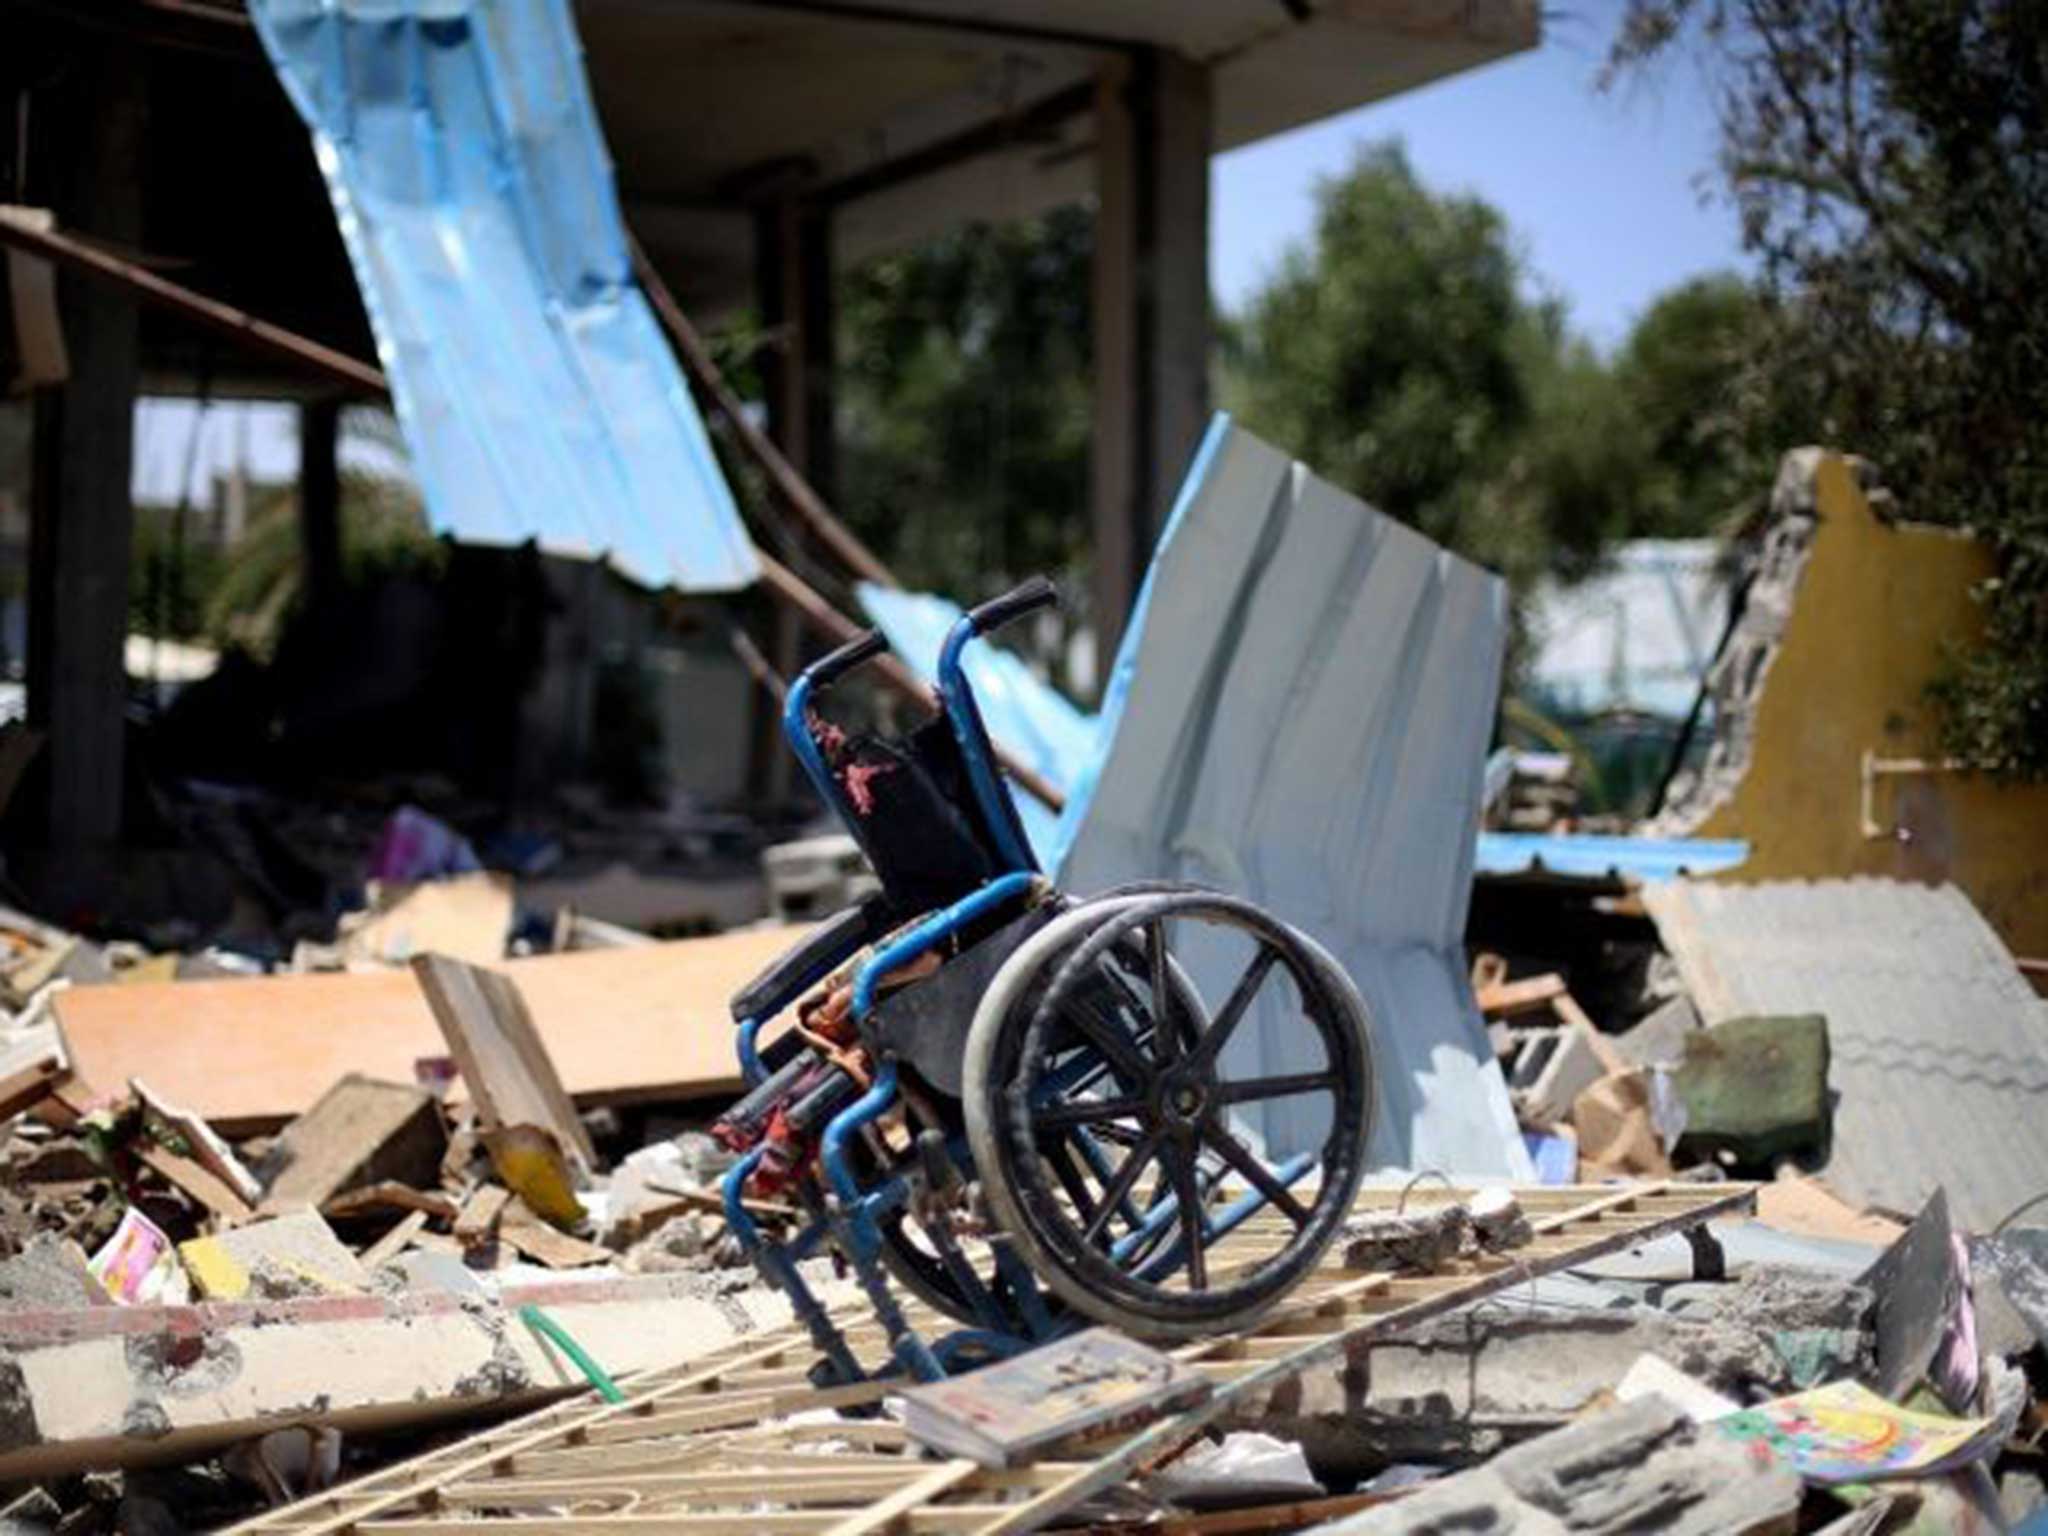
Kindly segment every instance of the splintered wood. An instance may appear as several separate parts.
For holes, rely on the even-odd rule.
[[[1191,1344],[1175,1351],[1217,1383],[1208,1402],[1108,1442],[1095,1458],[998,1471],[922,1454],[895,1424],[874,1417],[815,1422],[807,1410],[875,1406],[893,1383],[816,1389],[808,1374],[816,1355],[799,1329],[740,1341],[689,1364],[628,1382],[625,1401],[608,1405],[577,1397],[233,1527],[234,1532],[442,1536],[485,1531],[569,1533],[573,1536],[807,1533],[1017,1533],[1072,1521],[1083,1502],[1167,1462],[1208,1426],[1251,1412],[1275,1389],[1307,1371],[1338,1364],[1351,1350],[1544,1275],[1754,1207],[1753,1186],[1665,1183],[1518,1190],[1534,1238],[1512,1252],[1460,1260],[1428,1275],[1346,1270],[1335,1256],[1251,1330]],[[879,1361],[887,1343],[874,1321],[843,1311],[839,1319],[860,1358]],[[1391,1211],[1403,1198],[1397,1189],[1362,1192],[1359,1212]],[[1469,1197],[1470,1190],[1414,1190],[1407,1209]],[[928,1313],[916,1319],[931,1336],[949,1325]],[[777,1422],[804,1411],[804,1423]]]

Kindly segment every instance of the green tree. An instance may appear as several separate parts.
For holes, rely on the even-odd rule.
[[[1758,348],[1766,343],[1773,322],[1771,304],[1754,284],[1730,272],[1689,280],[1659,297],[1636,323],[1614,361],[1614,387],[1639,429],[1647,434],[1652,471],[1636,513],[1636,525],[1643,534],[1685,537],[1717,532],[1766,501],[1778,457],[1789,447],[1811,439],[1820,425],[1755,366]]]
[[[1556,349],[1557,317],[1532,313],[1518,293],[1519,271],[1500,213],[1476,198],[1435,196],[1420,184],[1397,143],[1361,149],[1349,172],[1321,184],[1313,239],[1287,253],[1277,274],[1226,329],[1226,399],[1239,418],[1333,480],[1435,537],[1455,542],[1468,523],[1474,489],[1532,414],[1527,358]]]
[[[1091,383],[1089,304],[1093,218],[1086,208],[1064,208],[1024,222],[964,227],[912,250],[871,261],[843,281],[839,295],[839,507],[851,525],[911,584],[971,600],[1036,571],[1073,572],[1086,556]]]
[[[1722,171],[1774,305],[1773,323],[1756,352],[1770,394],[1797,399],[1830,440],[1878,460],[1914,517],[1972,526],[1995,547],[2001,571],[1987,595],[1988,643],[1958,651],[1938,692],[1948,751],[2013,774],[2048,775],[2048,9],[2035,0],[1631,0],[1609,64],[1616,75],[1684,51],[1718,72],[1722,112]]]
[[[1527,297],[1528,280],[1499,211],[1475,197],[1437,195],[1421,184],[1397,143],[1363,147],[1347,172],[1322,183],[1312,240],[1287,254],[1276,277],[1226,326],[1225,397],[1242,420],[1376,507],[1506,574],[1519,591],[1540,575],[1581,576],[1592,570],[1615,541],[1642,533],[1689,533],[1708,524],[1696,509],[1714,494],[1689,466],[1683,403],[1698,381],[1670,366],[1664,332],[1697,333],[1698,325],[1661,305],[1645,318],[1617,370],[1570,330],[1559,303]],[[1646,384],[1671,406],[1661,415],[1641,409],[1634,394]]]

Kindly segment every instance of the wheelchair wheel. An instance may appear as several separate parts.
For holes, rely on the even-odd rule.
[[[991,1212],[1054,1295],[1083,1314],[1141,1335],[1175,1339],[1241,1327],[1279,1299],[1315,1266],[1349,1211],[1363,1167],[1374,1107],[1373,1058],[1365,1006],[1343,970],[1312,940],[1248,902],[1216,892],[1188,889],[1087,900],[1046,927],[1003,965],[978,1007],[968,1039],[963,1102],[975,1169]],[[1301,1022],[1284,1047],[1295,1059],[1288,1070],[1244,1069],[1229,1045],[1256,1006],[1277,997]],[[1291,1159],[1268,1160],[1231,1121],[1232,1107],[1262,1106],[1308,1132],[1311,1149]],[[1228,964],[1237,980],[1213,1013],[1185,1001],[1168,943]]]

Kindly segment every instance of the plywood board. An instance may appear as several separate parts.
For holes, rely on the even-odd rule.
[[[54,999],[55,1014],[76,1070],[86,1081],[120,1083],[140,1074],[155,1088],[230,1133],[271,1129],[309,1108],[346,1072],[409,1082],[420,1057],[445,1055],[446,1045],[413,975],[400,970],[67,988]],[[792,925],[623,949],[549,955],[506,961],[501,970],[515,981],[567,1092],[581,1103],[615,1103],[733,1092],[741,1086],[727,1000],[772,960],[801,941],[808,929]]]

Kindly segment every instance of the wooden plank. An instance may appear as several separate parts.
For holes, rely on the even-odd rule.
[[[372,1270],[398,1255],[423,1230],[429,1215],[423,1210],[416,1209],[409,1212],[385,1234],[358,1255],[359,1261],[366,1270]]]
[[[1553,972],[1519,980],[1494,983],[1480,988],[1475,995],[1481,1013],[1490,1018],[1511,1018],[1543,1007],[1568,993],[1562,975]]]
[[[0,1124],[5,1122],[39,1103],[53,1092],[66,1073],[61,1061],[53,1056],[17,1071],[0,1080]]]
[[[162,1178],[193,1198],[223,1221],[234,1223],[248,1221],[255,1213],[255,1208],[222,1180],[199,1163],[140,1137],[139,1159]]]
[[[271,1131],[312,1106],[338,1079],[351,1072],[400,1083],[414,1080],[417,1060],[446,1054],[446,1044],[415,979],[403,968],[388,971],[196,980],[128,987],[72,987],[57,994],[52,1005],[75,1071],[90,1082],[120,1084],[138,1075],[229,1135]],[[798,924],[624,949],[538,956],[505,961],[501,971],[515,981],[567,1093],[584,1106],[736,1094],[743,1086],[734,1050],[729,997],[808,933]]]
[[[453,1228],[455,1238],[466,1247],[479,1246],[493,1239],[505,1210],[511,1199],[510,1192],[498,1185],[486,1184],[478,1187],[465,1202]]]
[[[616,1256],[611,1251],[553,1227],[532,1214],[521,1201],[514,1201],[507,1211],[498,1229],[501,1239],[526,1256],[551,1269],[568,1269],[611,1262]]]
[[[871,1536],[893,1529],[904,1516],[921,1505],[928,1503],[964,1483],[978,1472],[977,1464],[968,1460],[955,1459],[941,1464],[922,1477],[832,1528],[832,1536]]]
[[[454,1057],[485,1131],[532,1124],[550,1130],[560,1148],[592,1171],[598,1166],[595,1152],[533,1022],[517,984],[499,972],[441,955],[417,956],[411,965]]]
[[[440,1190],[423,1190],[395,1180],[381,1180],[333,1197],[319,1207],[321,1214],[331,1220],[345,1220],[386,1211],[415,1212],[431,1217],[453,1222],[460,1213],[461,1205],[454,1197]]]

